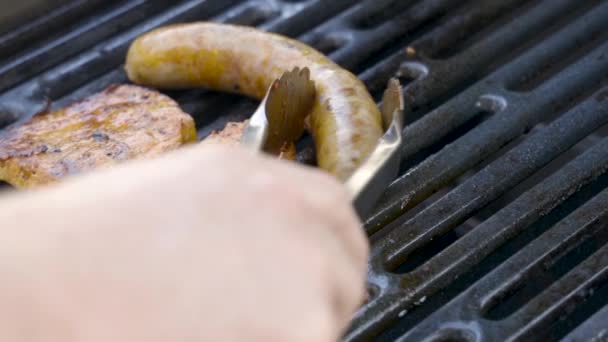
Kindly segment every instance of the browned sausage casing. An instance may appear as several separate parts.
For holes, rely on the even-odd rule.
[[[277,78],[285,71],[297,67],[309,67],[317,92],[317,96],[311,116],[311,131],[315,144],[319,167],[328,171],[344,182],[373,150],[382,134],[381,115],[375,103],[362,82],[355,76],[312,48],[295,40],[247,27],[205,22],[174,25],[154,30],[138,38],[130,47],[126,63],[126,70],[130,79],[135,83],[165,89],[180,89],[196,87],[206,87],[217,90],[238,93],[261,99],[272,81]]]

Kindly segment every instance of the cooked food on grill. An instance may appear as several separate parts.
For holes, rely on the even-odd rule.
[[[247,120],[242,122],[228,122],[224,128],[220,132],[214,131],[200,143],[205,144],[215,143],[220,144],[231,145],[235,146],[240,144],[240,140],[244,130],[247,124]]]
[[[363,84],[355,75],[343,69],[319,52],[300,42],[278,35],[261,31],[249,27],[202,22],[197,23],[174,25],[154,30],[138,38],[130,47],[126,62],[126,70],[129,77],[134,83],[165,89],[179,89],[195,87],[206,87],[223,91],[238,93],[261,99],[271,83],[285,71],[298,67],[308,67],[311,72],[311,78],[316,84],[317,95],[310,119],[310,128],[314,141],[319,166],[345,181],[373,150],[382,134],[381,115],[374,101]]]
[[[196,132],[193,119],[181,110],[175,101],[155,91],[132,85],[122,85],[110,87],[98,94],[92,96],[53,113],[39,114],[23,125],[10,127],[0,133],[0,179],[18,188],[28,188],[54,182],[66,176],[136,158],[151,157],[176,148],[186,143],[196,141]]]
[[[248,119],[242,122],[228,122],[224,128],[220,132],[214,131],[201,142],[201,144],[213,144],[211,143],[220,144],[231,145],[235,146],[240,144],[240,140],[246,127]],[[278,157],[279,159],[296,160],[296,149],[294,144],[290,143],[282,147],[279,153]]]

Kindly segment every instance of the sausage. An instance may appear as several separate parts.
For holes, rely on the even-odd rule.
[[[381,115],[374,101],[364,85],[357,77],[314,49],[293,39],[243,26],[205,22],[171,25],[148,32],[134,41],[128,51],[125,68],[129,78],[133,83],[164,89],[179,89],[202,87],[244,95],[259,99],[263,98],[269,85],[285,71],[297,67],[308,67],[316,87],[316,97],[310,117],[310,130],[313,137],[319,167],[345,181],[362,162],[371,154],[383,132]]]

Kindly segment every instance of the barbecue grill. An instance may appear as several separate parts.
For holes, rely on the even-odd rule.
[[[397,76],[404,85],[406,124],[400,176],[390,186],[363,226],[372,239],[368,302],[357,312],[344,340],[468,341],[531,340],[608,341],[608,47],[608,2],[599,0],[376,0],[364,1],[342,0],[183,0],[179,1],[149,0],[66,0],[37,18],[13,25],[0,36],[0,126],[27,119],[50,104],[55,109],[114,84],[127,81],[121,66],[129,43],[138,35],[157,26],[177,22],[211,20],[252,25],[297,38],[321,50],[338,63],[358,74],[378,100],[389,77]],[[257,103],[240,97],[200,90],[169,93],[196,119],[201,138],[230,121],[243,120],[253,112]]]

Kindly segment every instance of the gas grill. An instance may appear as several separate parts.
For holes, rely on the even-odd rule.
[[[464,341],[541,340],[552,341],[608,341],[608,43],[608,2],[599,0],[376,0],[364,1],[342,0],[183,0],[179,1],[149,0],[65,0],[45,14],[5,30],[0,37],[0,126],[27,118],[51,104],[55,109],[116,83],[127,82],[122,66],[129,43],[137,36],[157,26],[177,22],[211,20],[251,25],[297,38],[321,50],[338,63],[358,74],[378,100],[389,77],[397,76],[405,86],[406,110],[405,144],[400,176],[390,185],[364,226],[372,242],[369,277],[369,300],[356,314],[344,340]],[[257,103],[241,97],[201,90],[168,93],[195,117],[201,138],[230,121],[243,120],[253,112]]]

